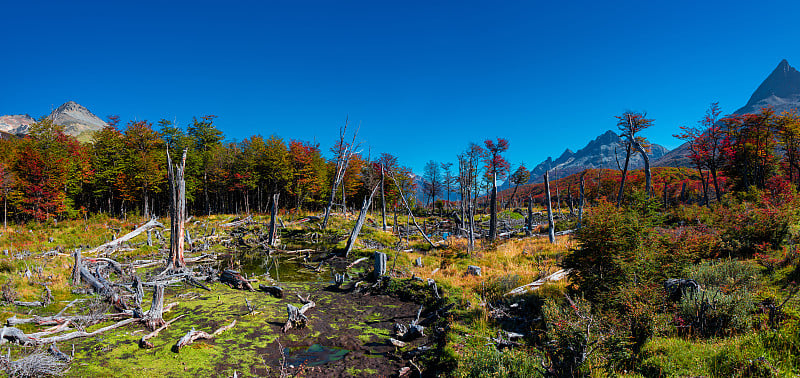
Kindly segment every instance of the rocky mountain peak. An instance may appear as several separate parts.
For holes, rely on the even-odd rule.
[[[771,73],[759,86],[753,93],[745,106],[734,112],[737,114],[746,114],[755,112],[759,110],[763,107],[771,106],[779,113],[793,108],[797,108],[800,103],[800,72],[789,64],[787,60],[783,59]]]
[[[95,115],[85,107],[73,101],[67,101],[52,112],[48,117],[56,124],[64,126],[65,133],[77,136],[85,132],[90,132],[97,131],[106,126],[105,122]]]

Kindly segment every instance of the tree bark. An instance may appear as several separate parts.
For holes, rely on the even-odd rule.
[[[628,143],[626,152],[626,156],[623,170],[622,175],[617,201],[617,207],[621,206],[622,201],[623,199],[624,189],[629,163],[631,151],[631,145],[632,144]]]
[[[548,218],[548,231],[550,243],[555,243],[555,236],[554,225],[555,227],[553,216],[551,198],[550,192],[549,175],[549,171],[546,171],[544,175],[545,180],[545,184]]]
[[[650,162],[649,158],[644,149],[639,142],[633,141],[632,143],[635,149],[639,152],[642,157],[644,161],[645,179],[646,183],[645,188],[645,192],[648,199],[652,196],[652,184],[651,175]]]

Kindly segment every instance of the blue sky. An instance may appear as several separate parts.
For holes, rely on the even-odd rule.
[[[600,1],[545,2],[539,1],[367,1],[151,2],[42,1],[3,2],[0,68],[0,114],[28,113],[38,118],[69,99],[83,104],[100,117],[118,113],[123,120],[168,118],[184,126],[195,116],[215,113],[218,125],[230,140],[257,134],[316,141],[327,151],[346,117],[359,124],[364,151],[393,153],[419,173],[427,160],[450,161],[470,143],[501,136],[512,142],[507,156],[514,166],[524,161],[529,168],[549,156],[557,157],[566,147],[575,150],[616,124],[614,116],[628,109],[648,112],[656,124],[644,134],[654,142],[673,149],[681,142],[671,137],[681,125],[695,124],[712,101],[719,101],[725,113],[744,105],[759,83],[785,58],[796,67],[800,65],[798,17],[800,1],[772,1]]]

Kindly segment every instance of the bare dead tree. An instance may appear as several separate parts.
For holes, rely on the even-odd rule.
[[[548,229],[549,239],[551,243],[555,243],[555,226],[553,216],[551,199],[549,179],[549,171],[545,171],[544,177],[545,181],[546,201],[548,217]]]
[[[325,213],[321,227],[322,229],[326,228],[337,189],[342,182],[350,160],[355,150],[358,146],[356,144],[356,137],[358,133],[358,127],[354,133],[353,132],[352,140],[349,144],[345,142],[346,133],[349,121],[349,116],[346,120],[344,127],[340,128],[340,136],[339,141],[336,147],[336,166],[334,180],[333,179],[331,194],[326,208]],[[344,190],[343,192],[343,203],[344,201]]]
[[[164,273],[180,271],[185,270],[186,266],[184,258],[184,231],[186,215],[186,202],[184,172],[187,153],[187,149],[184,149],[180,164],[173,167],[171,159],[169,155],[169,149],[167,149],[168,180],[170,187],[170,215],[171,219],[170,224],[171,228],[170,239],[170,251],[166,269]]]
[[[584,206],[585,198],[585,176],[587,172],[585,169],[580,176],[580,190],[578,214],[578,219],[577,228],[580,229],[581,227],[583,215]]]
[[[274,193],[272,201],[272,206],[270,222],[269,230],[268,243],[269,246],[274,246],[277,241],[277,234],[276,221],[278,209],[278,205],[280,193]]]

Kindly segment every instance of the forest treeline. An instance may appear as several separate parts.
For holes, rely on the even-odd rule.
[[[350,152],[334,199],[337,205],[356,206],[380,178],[381,166],[393,172],[397,183],[386,181],[384,187],[384,199],[391,207],[398,201],[397,184],[407,193],[413,193],[413,177],[410,169],[400,166],[396,157],[385,153],[372,156],[353,150],[358,147],[341,139],[331,150],[329,159],[316,143],[299,140],[285,140],[278,136],[252,136],[239,142],[226,141],[223,134],[214,123],[216,116],[195,117],[185,129],[163,119],[155,125],[147,121],[131,121],[122,127],[118,117],[110,116],[106,127],[96,132],[89,143],[80,143],[75,137],[65,134],[62,127],[44,118],[33,124],[25,137],[0,140],[0,194],[8,217],[19,222],[82,217],[86,214],[102,212],[121,217],[132,212],[147,216],[164,216],[168,208],[167,183],[167,151],[176,161],[187,149],[186,168],[187,211],[191,214],[230,213],[267,211],[275,194],[279,194],[279,207],[285,209],[322,209],[329,200],[338,162],[346,150]]]

